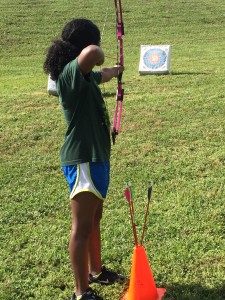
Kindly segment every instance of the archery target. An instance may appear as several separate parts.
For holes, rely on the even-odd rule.
[[[59,96],[58,95],[56,88],[56,82],[51,79],[50,74],[48,77],[47,91],[49,95]]]
[[[171,45],[152,46],[142,45],[141,46],[140,60],[139,69],[139,73],[142,74],[168,74],[170,71]]]

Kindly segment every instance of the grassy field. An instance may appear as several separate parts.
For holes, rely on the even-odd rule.
[[[157,286],[168,288],[164,300],[225,300],[225,212],[224,208],[225,158],[225,50],[225,0],[151,0],[123,0],[125,31],[124,41],[125,71],[123,76],[125,93],[122,130],[112,151],[112,162],[111,183],[102,223],[102,243],[104,264],[125,274],[129,277],[133,247],[133,239],[128,207],[124,195],[124,183],[131,180],[135,193],[134,199],[137,229],[141,232],[147,197],[147,189],[150,181],[154,182],[153,192],[144,244]],[[66,22],[75,17],[89,17],[102,29],[108,1],[104,0],[81,1],[59,0],[0,0],[1,17],[0,64],[1,167],[0,264],[0,300],[56,299],[61,300],[69,299],[73,289],[73,278],[68,255],[68,241],[70,229],[70,204],[68,200],[68,189],[59,164],[59,150],[64,137],[65,125],[57,99],[46,94],[47,80],[42,68],[46,50],[52,39],[58,35]],[[138,71],[141,44],[172,44],[171,74],[162,76],[139,76]],[[102,45],[107,56],[116,56],[115,21],[114,3],[110,1]],[[105,300],[119,300],[126,286],[116,285],[108,287],[95,287]],[[109,111],[112,119],[115,101],[116,80],[105,85]],[[114,60],[106,59],[105,66],[114,64]]]

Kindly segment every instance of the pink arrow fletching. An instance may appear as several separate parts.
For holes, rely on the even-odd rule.
[[[131,193],[129,188],[126,188],[125,191],[125,196],[128,202],[130,203],[131,199]]]

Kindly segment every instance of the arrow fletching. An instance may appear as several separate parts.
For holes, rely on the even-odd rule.
[[[129,188],[126,188],[125,191],[125,197],[129,204],[131,201],[132,197],[131,192]]]
[[[134,199],[134,192],[133,188],[130,188],[131,198],[132,199]]]
[[[153,183],[151,183],[151,185],[148,189],[148,202],[150,200],[152,191]]]

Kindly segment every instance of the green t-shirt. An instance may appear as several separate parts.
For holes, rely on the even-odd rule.
[[[77,58],[65,66],[57,81],[57,90],[65,119],[67,124],[67,129],[64,143],[61,149],[60,155],[61,163],[64,166],[87,162],[101,162],[109,160],[111,144],[110,139],[110,126],[109,118],[105,103],[98,85],[101,82],[102,76],[100,71],[93,71],[89,74],[84,76],[79,69]]]

